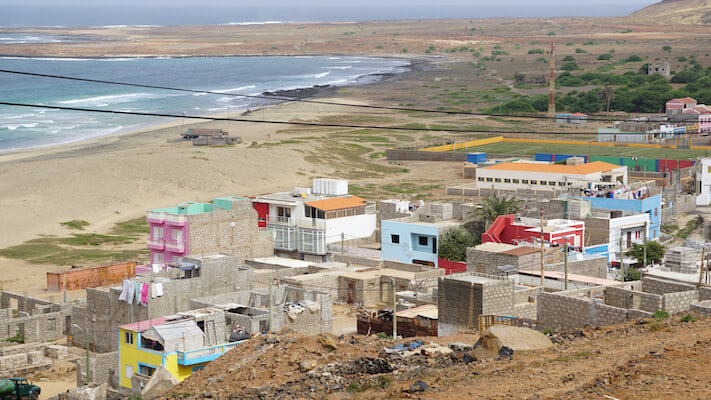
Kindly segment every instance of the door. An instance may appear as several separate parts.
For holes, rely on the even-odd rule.
[[[435,236],[432,241],[432,252],[433,254],[437,254],[437,239]]]
[[[354,303],[355,291],[353,282],[348,282],[348,303],[350,304]]]
[[[633,232],[629,231],[627,233],[627,243],[626,247],[629,248],[631,247],[632,239],[632,233]]]

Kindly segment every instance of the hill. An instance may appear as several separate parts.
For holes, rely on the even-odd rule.
[[[553,348],[529,353],[514,353],[512,360],[477,360],[460,351],[441,354],[440,348],[454,342],[472,345],[478,337],[470,335],[459,335],[455,337],[421,338],[425,343],[434,342],[444,346],[429,345],[403,356],[383,353],[383,348],[394,345],[391,341],[371,336],[348,336],[331,340],[328,349],[318,337],[305,337],[288,333],[254,338],[198,371],[164,396],[170,400],[216,398],[269,399],[323,398],[334,399],[396,399],[403,398],[454,399],[462,398],[499,399],[603,399],[709,398],[711,394],[711,353],[707,351],[711,338],[711,318],[674,318],[634,322],[565,334],[552,334]]]
[[[631,14],[630,18],[638,22],[659,23],[666,25],[681,24],[711,24],[711,0],[664,0],[660,2],[644,8]]]

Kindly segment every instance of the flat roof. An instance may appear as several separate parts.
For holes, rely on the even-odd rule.
[[[595,285],[602,286],[608,286],[623,283],[621,282],[607,279],[568,273],[568,280],[572,282],[576,282]],[[557,271],[545,271],[545,278],[551,278],[559,280],[565,280],[565,273]],[[519,274],[523,275],[527,275],[540,276],[540,270],[519,270]]]
[[[594,162],[578,165],[545,164],[518,162],[504,162],[481,168],[479,169],[490,170],[515,171],[551,173],[572,174],[585,175],[598,172],[607,172],[624,166],[615,165],[601,161],[594,161]]]
[[[530,246],[519,246],[513,249],[501,252],[501,254],[513,255],[514,256],[519,256],[536,253],[540,252],[540,249]]]
[[[499,253],[516,249],[518,246],[503,243],[487,242],[474,247],[475,250]]]
[[[406,279],[413,280],[415,277],[416,272],[405,271],[389,268],[383,268],[381,269],[369,269],[361,271],[343,271],[342,276],[347,278],[356,279],[372,279],[382,277],[382,276]]]
[[[434,304],[426,304],[421,306],[399,311],[395,314],[399,317],[410,318],[414,318],[418,316],[436,320],[438,317],[438,306]]]
[[[457,274],[449,275],[444,278],[453,280],[462,281],[473,283],[485,284],[498,282],[500,281],[495,279],[474,275],[467,275],[459,276]]]
[[[267,264],[275,265],[284,267],[293,268],[307,267],[315,263],[295,259],[273,256],[269,257],[263,257],[259,258],[249,259],[246,261],[252,261],[260,263]]]

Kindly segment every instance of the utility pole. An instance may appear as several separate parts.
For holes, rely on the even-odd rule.
[[[548,116],[551,120],[551,124],[555,124],[555,115],[556,111],[555,98],[555,89],[556,85],[555,82],[556,77],[555,70],[555,53],[556,45],[554,40],[551,44],[550,59],[550,66],[549,89],[549,95]]]
[[[270,278],[269,284],[268,299],[268,332],[272,332],[273,314],[273,298],[272,296],[273,278]]]
[[[706,256],[705,251],[705,245],[702,249],[701,263],[700,267],[699,282],[698,281],[699,287],[702,283],[703,275],[705,260]]]
[[[647,228],[647,223],[645,220],[643,235],[644,235],[643,246],[643,268],[646,269],[647,265],[647,259],[646,261],[647,255],[647,232],[648,226]]]
[[[624,273],[623,246],[622,231],[620,231],[619,246],[620,263],[620,267],[621,281],[624,282]]]
[[[344,232],[342,232],[341,235],[341,253],[343,256],[344,252]]]
[[[396,291],[395,278],[391,278],[392,280],[392,285],[393,307],[393,316],[392,314],[393,322],[393,340],[397,339],[397,316],[396,318],[397,308]]]
[[[541,206],[540,211],[540,231],[541,229],[540,238],[541,243],[540,252],[540,267],[541,283],[541,287],[544,287],[544,277],[544,264],[544,243],[543,220],[543,209]]]
[[[567,238],[564,244],[564,289],[568,291],[568,281],[569,283],[568,276],[568,247]]]

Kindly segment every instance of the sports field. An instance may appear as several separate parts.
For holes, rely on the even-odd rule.
[[[696,150],[661,148],[645,148],[618,146],[574,145],[551,143],[531,143],[501,142],[468,148],[457,151],[464,152],[483,152],[496,155],[517,155],[534,158],[536,153],[544,153],[567,154],[593,156],[608,156],[631,157],[635,156],[644,158],[667,159],[674,159],[679,160],[692,159],[709,155],[711,151],[707,150]]]

